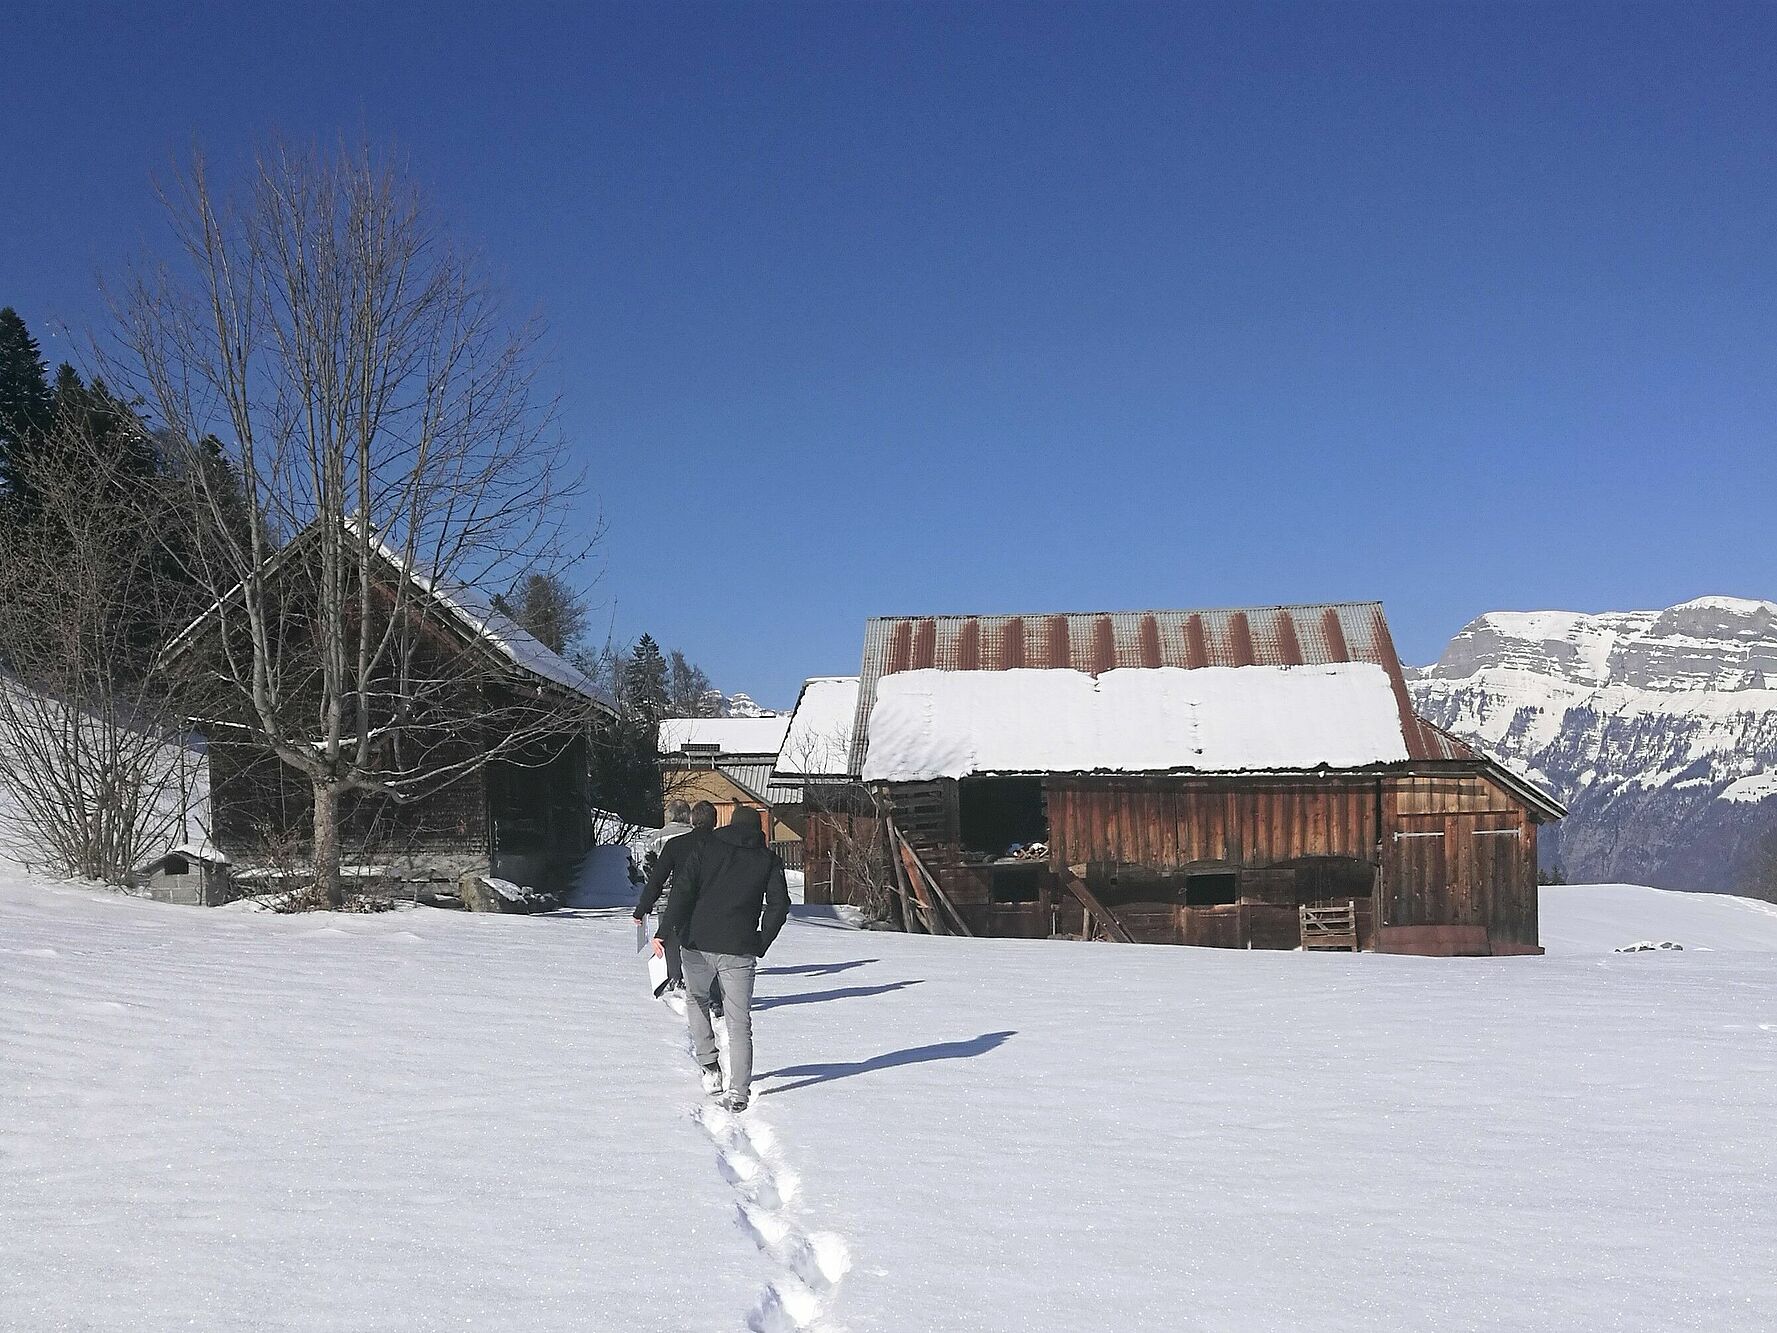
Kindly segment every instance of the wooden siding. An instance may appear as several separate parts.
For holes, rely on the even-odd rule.
[[[1451,953],[1538,953],[1535,821],[1524,803],[1482,775],[1409,775],[1392,780],[1386,795],[1382,949],[1393,951]]]
[[[964,853],[955,782],[891,785],[881,792],[972,931],[982,935],[1079,936],[1087,930],[1086,910],[1062,882],[1070,867],[1083,867],[1090,891],[1142,942],[1293,949],[1300,944],[1299,906],[1309,903],[1355,901],[1360,944],[1365,949],[1433,954],[1537,952],[1536,822],[1521,799],[1469,766],[1432,772],[1281,778],[1163,778],[1051,775],[1043,781],[1050,850],[1048,863],[985,863]],[[1203,874],[1232,874],[1231,902],[1203,903],[1191,877]],[[1008,893],[1008,879],[1032,875],[1036,883]],[[816,873],[810,868],[811,901],[819,901]]]
[[[882,830],[873,811],[807,809],[803,844],[804,902],[811,904],[831,904],[868,905],[871,895],[870,882],[884,883],[888,874]]]
[[[1259,866],[1300,857],[1344,857],[1373,860],[1377,839],[1377,780],[1331,778],[1323,781],[1232,782],[1186,779],[1156,780],[1050,778],[1047,795],[1053,861],[1063,866],[1108,861],[1160,868],[1212,863]]]

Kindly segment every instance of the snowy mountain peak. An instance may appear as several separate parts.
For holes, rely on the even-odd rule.
[[[1532,773],[1569,805],[1572,813],[1544,842],[1545,860],[1559,862],[1570,874],[1596,878],[1629,877],[1680,888],[1758,888],[1777,853],[1777,833],[1759,776],[1777,768],[1777,602],[1706,595],[1662,610],[1595,613],[1553,611],[1488,613],[1458,632],[1435,665],[1407,673],[1419,709],[1427,718]]]
[[[1520,669],[1590,686],[1622,685],[1646,691],[1760,689],[1777,674],[1777,603],[1715,596],[1697,598],[1660,611],[1585,613],[1554,611],[1488,613],[1474,620],[1454,638],[1436,665],[1417,673],[1423,679],[1465,679],[1485,670]]]
[[[704,694],[706,714],[714,717],[737,718],[755,718],[780,716],[777,712],[762,707],[743,691],[728,696],[718,689],[711,689]]]

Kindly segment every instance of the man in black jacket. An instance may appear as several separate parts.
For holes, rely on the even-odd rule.
[[[680,873],[694,851],[712,836],[717,823],[717,811],[712,803],[701,799],[692,807],[682,800],[673,800],[667,808],[668,823],[650,854],[646,882],[632,916],[639,925],[654,908],[663,892],[676,887]],[[676,937],[668,936],[664,942],[668,992],[683,990],[684,984],[679,943]]]
[[[752,1067],[751,1001],[757,960],[769,949],[787,919],[789,904],[783,861],[766,844],[758,811],[740,806],[729,823],[696,848],[675,881],[669,905],[657,932],[655,950],[663,950],[665,940],[676,935],[681,943],[688,996],[687,1016],[696,1059],[703,1071],[706,1092],[721,1089],[721,1072],[710,1014],[712,985],[719,991],[729,1038],[727,1087],[719,1103],[731,1111],[743,1111],[749,1102]]]

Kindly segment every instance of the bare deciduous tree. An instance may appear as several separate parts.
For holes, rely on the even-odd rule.
[[[73,417],[57,422],[42,453],[13,461],[31,488],[32,504],[0,528],[0,659],[8,673],[0,683],[0,838],[15,857],[66,873],[122,885],[145,856],[204,830],[185,826],[204,774],[201,752],[189,747],[179,725],[180,705],[149,669],[155,643],[192,615],[191,601],[167,575],[164,544],[142,523],[144,478]]]
[[[330,903],[340,903],[340,799],[349,793],[413,802],[497,758],[524,760],[595,719],[595,705],[546,695],[549,687],[482,654],[444,651],[443,641],[466,624],[483,645],[506,650],[509,624],[492,609],[492,593],[557,552],[569,494],[551,408],[535,391],[535,330],[509,322],[474,261],[436,222],[410,179],[369,152],[278,149],[261,154],[243,190],[219,192],[201,158],[161,193],[179,247],[168,263],[138,275],[117,302],[126,373],[160,423],[178,440],[219,439],[238,474],[243,505],[195,467],[190,514],[202,533],[198,579],[215,603],[208,623],[175,645],[174,657],[202,637],[206,667],[233,703],[226,719],[306,781],[312,794],[312,860],[317,885]]]

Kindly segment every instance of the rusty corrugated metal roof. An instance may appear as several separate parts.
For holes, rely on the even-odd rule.
[[[1408,753],[1415,759],[1452,758],[1448,737],[1424,726],[1413,710],[1381,604],[1375,601],[1237,608],[976,616],[882,617],[867,621],[857,714],[853,734],[851,772],[861,772],[877,681],[885,675],[926,668],[964,671],[1024,668],[1068,668],[1096,675],[1117,668],[1281,666],[1368,662],[1387,670],[1394,687]]]

